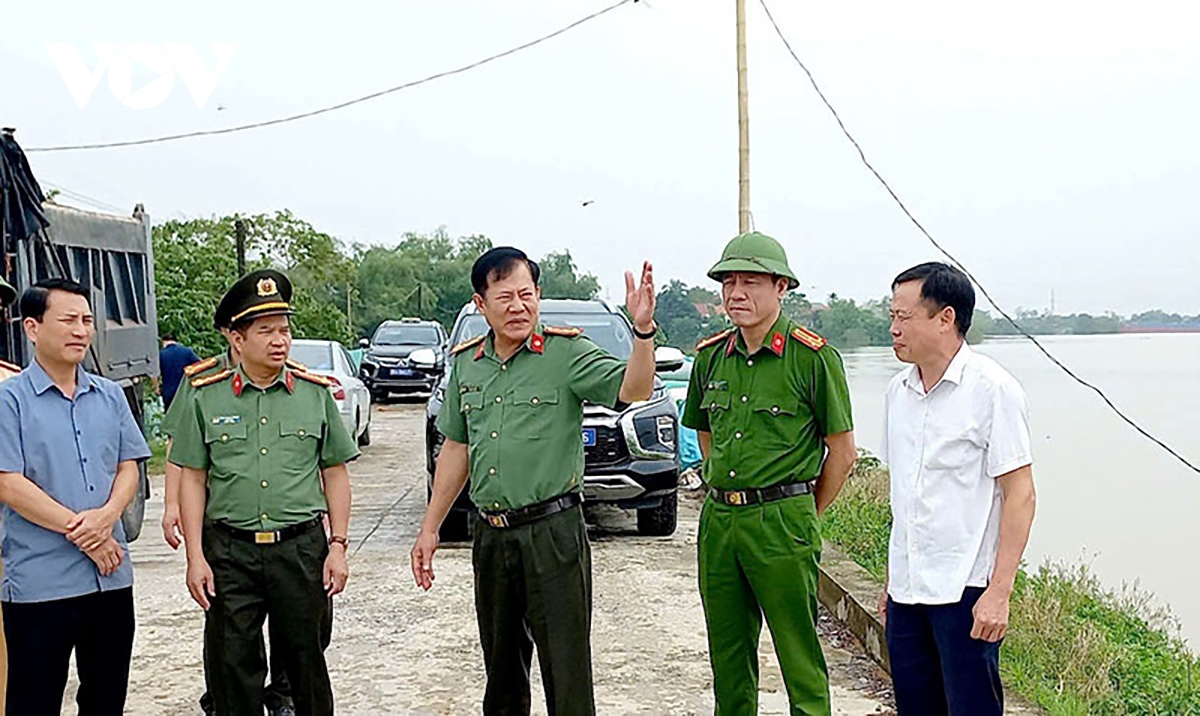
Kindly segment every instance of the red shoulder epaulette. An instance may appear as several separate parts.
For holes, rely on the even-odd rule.
[[[583,334],[583,329],[576,327],[568,327],[546,326],[543,331],[547,335],[561,336],[574,338]]]
[[[234,375],[234,370],[227,369],[209,376],[193,378],[190,383],[193,388],[199,388],[223,381]]]
[[[820,350],[829,342],[821,336],[810,330],[802,327],[795,327],[791,333],[792,337],[813,350]]]
[[[719,343],[728,338],[736,329],[730,328],[699,341],[696,346],[696,350],[698,351]]]
[[[457,355],[468,349],[480,344],[485,340],[486,336],[484,334],[455,345],[451,350],[451,355]]]
[[[214,356],[190,365],[184,368],[184,375],[189,378],[193,377],[200,373],[208,370],[218,365],[219,361],[219,357]]]
[[[291,373],[296,377],[311,382],[326,388],[330,387],[332,383],[327,377],[311,373],[301,370],[295,370]]]

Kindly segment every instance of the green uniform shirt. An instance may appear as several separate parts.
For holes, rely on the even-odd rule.
[[[449,439],[469,445],[469,471],[472,499],[477,506],[490,511],[516,509],[582,489],[584,469],[582,431],[583,401],[613,408],[618,400],[626,364],[583,337],[562,335],[539,328],[519,351],[502,363],[495,354],[492,334],[464,346],[455,357],[436,427]]]
[[[223,373],[224,377],[195,389],[185,412],[179,415],[170,460],[179,466],[208,471],[209,495],[205,517],[242,529],[268,531],[303,522],[327,510],[319,470],[350,461],[359,455],[357,446],[344,425],[328,388],[301,377],[301,373],[285,368],[272,386],[262,390],[252,383],[239,368]]]
[[[750,356],[738,330],[701,348],[693,365],[682,423],[688,427],[711,434],[710,452],[704,464],[705,480],[710,486],[726,490],[763,487],[813,479],[819,475],[824,458],[824,437],[853,429],[850,397],[841,357],[832,345],[781,315],[760,349]]]
[[[209,376],[228,369],[232,367],[232,360],[227,350],[221,354],[201,361],[201,368],[192,372],[190,375],[186,372],[177,390],[175,398],[161,421],[161,432],[169,437],[174,437],[179,417],[190,409],[182,406],[191,405],[191,397],[195,390],[191,384],[192,380]]]

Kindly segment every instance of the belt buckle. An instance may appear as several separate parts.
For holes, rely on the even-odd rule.
[[[278,540],[278,532],[272,531],[270,532],[255,532],[255,544],[275,544]]]
[[[499,528],[507,528],[509,525],[507,516],[503,514],[490,514],[485,516],[486,520],[492,527]]]
[[[744,491],[732,491],[726,493],[728,504],[738,506],[747,504],[747,493]]]

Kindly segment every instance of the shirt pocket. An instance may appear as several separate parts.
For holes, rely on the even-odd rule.
[[[505,415],[505,428],[515,436],[524,439],[540,439],[561,426],[556,424],[556,418],[561,415],[557,408],[559,401],[559,391],[555,388],[534,388],[513,391],[511,398],[511,411]]]
[[[289,464],[293,467],[307,466],[309,461],[315,459],[319,451],[320,441],[322,434],[322,422],[308,418],[291,418],[279,420],[279,449],[281,458],[293,458],[303,461],[298,464]]]
[[[748,436],[763,446],[773,448],[794,448],[799,441],[799,406],[794,397],[787,400],[760,396],[753,401],[754,426],[760,434]]]
[[[205,426],[205,441],[209,451],[210,464],[214,466],[222,465],[226,467],[236,464],[240,464],[239,459],[247,453],[248,425],[244,422],[228,424],[209,424]],[[227,469],[210,469],[209,473],[212,478],[230,477],[232,473]]]
[[[980,438],[981,432],[979,426],[972,422],[963,422],[955,424],[932,424],[928,428],[924,453],[924,465],[927,469],[959,475],[960,479],[971,480],[978,477],[972,468],[980,466],[983,456],[984,446]],[[969,475],[963,472],[969,469],[973,470]]]

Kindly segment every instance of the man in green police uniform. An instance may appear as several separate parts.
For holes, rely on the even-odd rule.
[[[848,389],[840,355],[823,338],[792,322],[780,311],[783,295],[798,284],[780,243],[756,231],[733,238],[708,276],[721,282],[724,307],[735,327],[700,342],[692,372],[682,424],[698,430],[709,494],[701,515],[698,540],[699,582],[706,618],[718,716],[751,716],[757,713],[758,646],[763,616],[770,627],[793,714],[830,714],[827,674],[816,630],[818,565],[821,541],[818,520],[843,485],[856,457]]]
[[[206,377],[192,379],[191,407],[176,427],[170,460],[184,469],[179,499],[188,561],[188,589],[206,613],[205,646],[216,710],[221,716],[261,715],[266,667],[262,637],[263,620],[270,618],[291,684],[296,714],[322,716],[334,713],[332,691],[324,657],[324,631],[332,598],[344,588],[348,575],[346,555],[351,489],[346,463],[358,456],[357,448],[341,420],[324,378],[291,368],[286,363],[291,344],[287,279],[278,276],[246,276],[230,289],[232,342],[241,364]],[[327,512],[332,534],[327,544],[322,515]]]
[[[626,273],[627,303],[636,338],[628,365],[597,347],[578,330],[539,326],[539,267],[522,252],[507,247],[490,250],[478,259],[471,272],[475,303],[492,329],[488,334],[455,347],[452,371],[436,427],[447,437],[437,462],[432,498],[411,556],[413,575],[420,587],[430,589],[439,527],[469,477],[472,499],[482,510],[474,532],[473,556],[476,609],[487,675],[483,711],[486,716],[530,713],[529,669],[536,644],[549,714],[559,716],[595,714],[590,649],[591,603],[591,555],[581,508],[584,462],[581,432],[583,401],[611,407],[649,398],[654,380],[654,295],[652,267],[646,262],[637,288],[632,274]]]
[[[173,403],[163,419],[161,429],[168,438],[168,459],[165,468],[164,509],[162,520],[163,539],[175,550],[182,544],[179,496],[179,487],[182,481],[183,468],[170,462],[171,441],[181,416],[191,408],[192,382],[236,367],[241,360],[233,345],[231,322],[235,300],[240,300],[240,295],[229,291],[220,302],[214,314],[214,328],[224,336],[229,344],[227,351],[187,367]],[[294,716],[295,712],[280,648],[272,648],[270,652],[270,681],[264,693],[264,705],[269,716]],[[284,302],[291,302],[291,283],[281,272],[266,269],[252,272],[242,279],[245,284],[253,285],[263,278],[269,278],[276,282]],[[214,698],[208,684],[210,667],[205,667],[205,692],[200,699],[200,705],[206,716],[212,716],[216,713]],[[331,635],[332,612],[325,629],[324,644],[328,645]],[[273,622],[268,622],[267,628],[272,644],[280,644],[279,639],[274,637]],[[289,360],[288,365],[293,368],[304,369],[300,364]]]

